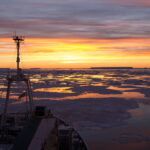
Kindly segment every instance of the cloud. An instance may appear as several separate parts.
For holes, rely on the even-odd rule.
[[[119,1],[115,0],[111,0],[112,3],[115,4],[119,5],[124,6],[139,7],[150,7],[150,2],[146,0],[141,0],[143,1],[139,0],[125,0]]]
[[[45,0],[41,2],[42,1],[35,1],[35,0],[23,2],[23,1],[14,0],[10,2],[7,1],[2,3],[0,7],[1,12],[0,17],[0,27],[4,33],[1,32],[0,37],[4,36],[4,34],[8,34],[11,32],[17,31],[25,34],[27,33],[30,37],[53,38],[70,38],[107,39],[115,39],[138,38],[149,38],[149,32],[148,34],[149,26],[150,21],[148,21],[150,10],[142,7],[131,7],[124,4],[128,4],[127,2],[117,3],[117,1],[95,1],[90,1],[86,0],[76,1],[73,0],[69,1],[49,1]],[[137,5],[140,2],[137,0]]]
[[[24,1],[18,0],[6,0],[1,2],[0,9],[0,42],[3,42],[3,38],[11,38],[14,33],[27,37],[31,41],[26,41],[28,45],[24,45],[22,52],[24,55],[31,54],[31,56],[36,55],[35,57],[41,60],[45,60],[45,54],[47,59],[60,58],[58,59],[64,62],[72,62],[67,58],[68,54],[71,59],[77,59],[73,62],[82,62],[89,63],[98,62],[102,59],[105,63],[110,59],[116,59],[118,64],[118,59],[125,56],[144,56],[148,57],[150,44],[147,42],[150,37],[150,15],[149,2],[145,0],[142,1],[138,0],[120,0],[122,1],[114,0],[54,0],[56,1],[48,0],[28,0]],[[4,45],[0,45],[0,51],[1,55],[11,54],[11,49],[15,47],[6,43]],[[81,57],[75,55],[78,52]]]

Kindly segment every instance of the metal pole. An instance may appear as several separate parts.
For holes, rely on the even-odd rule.
[[[33,111],[33,99],[32,94],[31,87],[29,79],[28,78],[25,82],[27,86],[27,91],[29,99],[30,111],[30,115],[32,115]]]
[[[17,44],[17,62],[16,60],[17,64],[17,75],[19,75],[19,66],[20,60],[19,53],[20,45],[20,41],[18,39]]]
[[[5,104],[3,114],[2,113],[1,127],[3,127],[5,123],[6,119],[7,111],[9,101],[10,89],[12,81],[11,82],[8,78],[8,83],[7,92]]]

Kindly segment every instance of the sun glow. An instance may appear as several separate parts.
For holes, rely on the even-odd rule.
[[[149,49],[150,45],[149,41],[144,39],[134,40],[116,40],[118,41],[110,40],[103,40],[81,39],[37,39],[39,38],[34,39],[26,38],[24,43],[21,46],[21,64],[26,68],[34,67],[51,68],[56,68],[61,67],[65,68],[70,67],[81,67],[104,66],[122,66],[145,67],[149,67],[149,57],[150,53]],[[12,67],[12,68],[16,67],[16,47],[12,39],[1,39],[0,50],[1,67]],[[142,60],[142,65],[141,63]]]

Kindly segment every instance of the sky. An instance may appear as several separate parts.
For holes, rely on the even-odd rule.
[[[21,44],[21,68],[76,68],[99,67],[124,67],[128,66],[135,67],[150,67],[150,2],[147,0],[54,0],[0,0],[0,68],[12,68],[16,67],[16,47],[12,38],[15,34],[25,37],[25,41]]]

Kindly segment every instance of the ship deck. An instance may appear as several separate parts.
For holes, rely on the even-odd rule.
[[[56,120],[55,118],[51,118],[47,117],[49,118],[35,118],[29,121],[20,134],[17,138],[12,149],[13,150],[34,150],[32,149],[40,150],[41,148],[41,146],[47,147],[54,147],[55,143],[55,140],[56,136],[53,136],[53,129],[55,129],[56,124]],[[51,138],[53,137],[55,139],[51,140],[54,143],[47,144],[45,141]]]
[[[33,135],[34,136],[41,121],[41,118],[35,118],[33,119],[28,122],[27,123],[23,130],[22,130],[20,134],[17,138],[14,143],[14,145],[12,149],[13,150],[27,150],[29,146],[32,139],[33,139]]]

